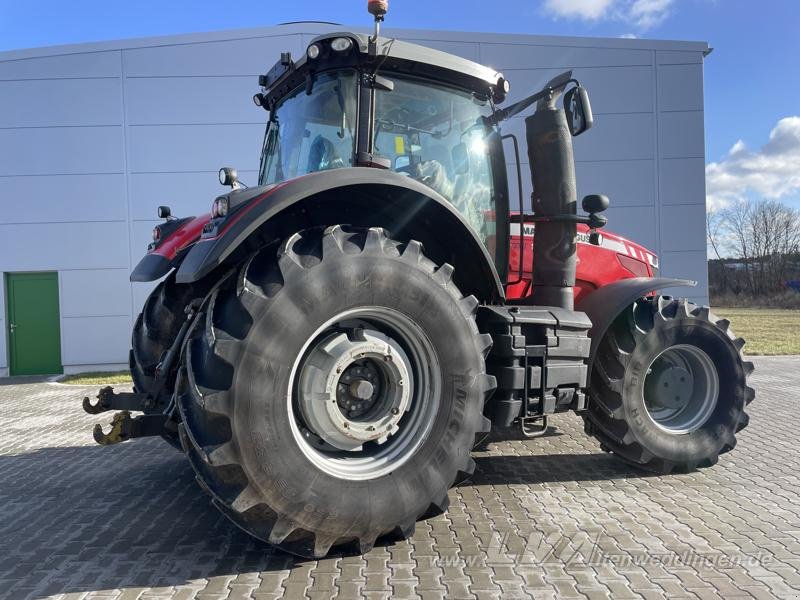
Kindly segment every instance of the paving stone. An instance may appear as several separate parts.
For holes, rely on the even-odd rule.
[[[240,532],[208,503],[183,455],[154,438],[103,448],[92,444],[91,425],[108,419],[82,413],[80,398],[97,390],[26,380],[0,380],[0,598],[36,598],[126,600],[252,598],[257,600],[348,598],[675,598],[800,598],[800,436],[793,399],[800,384],[799,357],[754,358],[756,401],[748,407],[750,426],[738,435],[739,445],[713,468],[662,477],[643,474],[599,450],[595,441],[583,435],[581,418],[570,414],[553,417],[554,430],[537,440],[522,439],[514,430],[494,431],[485,450],[473,453],[478,467],[472,479],[450,492],[451,511],[419,525],[412,539],[376,548],[364,557],[335,555],[319,561],[294,559]]]

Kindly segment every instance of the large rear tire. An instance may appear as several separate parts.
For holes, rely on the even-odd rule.
[[[253,255],[235,276],[211,293],[185,345],[177,398],[182,417],[181,440],[201,483],[224,514],[242,529],[291,553],[309,557],[322,557],[336,544],[354,543],[365,553],[382,534],[411,535],[417,520],[447,510],[449,488],[475,469],[470,453],[476,437],[491,426],[482,413],[484,402],[495,386],[494,378],[486,374],[484,358],[490,346],[491,336],[479,334],[475,321],[476,298],[462,295],[452,280],[452,266],[438,266],[424,256],[419,242],[397,243],[378,228],[346,230],[335,225],[325,230],[308,230],[293,235],[278,248],[270,245]]]
[[[744,408],[754,399],[755,391],[745,383],[753,368],[752,363],[744,361],[741,351],[745,341],[732,335],[729,321],[715,317],[707,307],[700,307],[684,300],[658,297],[638,300],[617,318],[601,342],[592,368],[589,406],[584,415],[587,431],[599,440],[602,448],[638,467],[658,473],[668,473],[674,470],[687,471],[716,464],[720,454],[730,451],[736,446],[735,434],[746,426],[749,420]]]

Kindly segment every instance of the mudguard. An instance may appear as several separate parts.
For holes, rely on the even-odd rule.
[[[179,283],[191,283],[204,277],[218,266],[260,227],[283,212],[311,197],[320,202],[342,202],[341,218],[343,223],[362,224],[353,221],[353,214],[360,215],[359,209],[348,214],[344,209],[358,202],[357,206],[369,219],[373,214],[377,225],[384,225],[379,220],[381,215],[413,230],[415,221],[421,213],[438,220],[439,238],[445,238],[454,255],[464,259],[463,264],[476,271],[470,278],[483,300],[504,299],[504,290],[492,257],[473,229],[449,201],[427,186],[405,175],[373,168],[355,167],[312,173],[276,185],[263,188],[260,194],[253,188],[251,198],[218,224],[210,223],[199,240],[191,248],[181,263],[175,279]],[[315,212],[309,209],[306,213],[308,225],[325,224],[315,222]]]
[[[579,301],[576,310],[586,313],[593,325],[588,333],[592,340],[589,361],[590,371],[599,344],[609,327],[625,308],[630,305],[637,299],[657,290],[673,287],[693,287],[697,285],[696,281],[681,279],[640,277],[620,280],[601,287]]]

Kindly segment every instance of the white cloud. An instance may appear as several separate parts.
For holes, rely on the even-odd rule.
[[[800,191],[800,116],[792,116],[781,119],[772,130],[767,143],[757,150],[749,150],[741,139],[736,142],[722,160],[707,164],[706,169],[707,205],[710,211],[726,206],[731,202],[753,194],[769,199],[780,199]]]
[[[587,20],[597,20],[605,17],[612,6],[615,4],[616,0],[545,0],[545,10],[556,16],[566,18],[577,18]]]
[[[661,23],[668,15],[674,0],[545,0],[544,5],[545,11],[554,17],[590,21],[608,20],[622,22],[633,26],[641,30],[649,29]]]
[[[628,16],[635,25],[642,29],[649,29],[659,24],[668,16],[673,0],[634,0],[629,9]]]

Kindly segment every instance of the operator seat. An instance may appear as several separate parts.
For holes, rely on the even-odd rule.
[[[343,167],[345,166],[344,161],[337,155],[335,147],[333,143],[322,135],[317,135],[311,145],[308,156],[307,173],[322,171]]]

